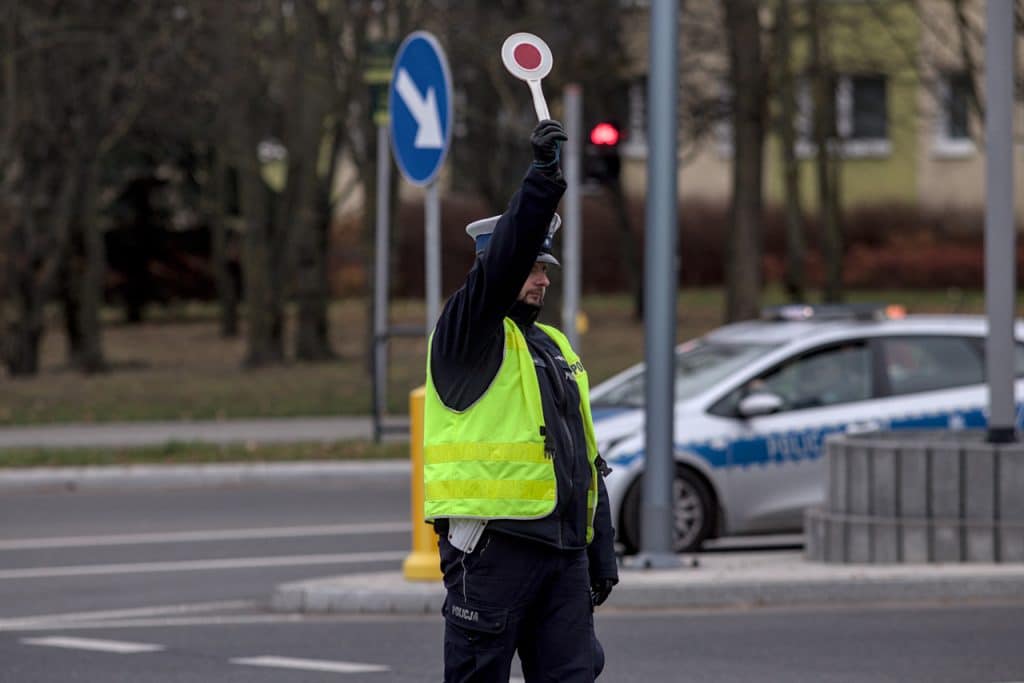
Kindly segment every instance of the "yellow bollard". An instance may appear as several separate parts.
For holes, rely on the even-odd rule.
[[[442,579],[437,541],[437,537],[432,526],[425,523],[423,515],[424,503],[423,456],[425,387],[421,386],[410,392],[410,439],[412,550],[403,563],[403,573],[406,580],[425,581],[437,581]]]

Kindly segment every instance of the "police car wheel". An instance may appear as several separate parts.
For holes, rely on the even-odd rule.
[[[674,548],[676,552],[692,552],[698,550],[714,529],[715,504],[711,492],[703,481],[688,468],[678,466],[673,484],[673,506]],[[627,553],[637,552],[641,546],[640,530],[642,526],[642,496],[643,480],[642,475],[632,484],[623,502],[621,539]]]

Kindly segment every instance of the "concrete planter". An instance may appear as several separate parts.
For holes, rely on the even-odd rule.
[[[888,432],[831,437],[827,444],[827,484],[825,506],[808,510],[805,517],[805,555],[808,560],[835,563],[909,563],[1024,562],[1024,443],[988,445],[983,431],[956,432]]]

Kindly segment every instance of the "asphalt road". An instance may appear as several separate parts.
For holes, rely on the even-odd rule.
[[[75,681],[106,682],[440,681],[442,626],[439,617],[322,617],[269,613],[265,604],[278,582],[349,572],[395,570],[408,550],[408,486],[402,477],[325,485],[191,491],[96,492],[0,495],[0,683]],[[597,629],[609,655],[606,681],[707,681],[724,683],[758,681],[955,681],[993,683],[1024,681],[1024,648],[1020,648],[1024,605],[918,605],[890,608],[629,612],[601,611]]]

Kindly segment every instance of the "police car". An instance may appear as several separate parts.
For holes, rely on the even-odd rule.
[[[825,482],[823,443],[829,434],[904,429],[958,430],[985,427],[988,394],[984,356],[987,322],[982,316],[905,316],[898,307],[865,305],[793,306],[766,308],[760,319],[727,325],[677,347],[674,426],[676,472],[673,510],[676,551],[696,551],[706,539],[724,535],[801,530],[804,508],[823,503]],[[606,479],[618,541],[627,553],[640,548],[642,474],[645,454],[644,431],[645,371],[639,363],[593,388],[591,398],[599,450],[614,470]],[[1015,371],[1017,378],[1024,378],[1024,325],[1016,324]],[[1016,397],[1024,396],[1024,379],[1017,379]]]

